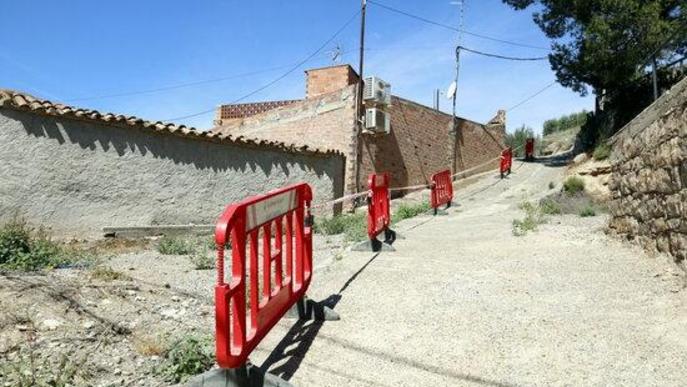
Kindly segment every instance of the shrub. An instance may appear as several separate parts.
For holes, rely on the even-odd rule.
[[[212,338],[204,336],[187,335],[178,340],[170,346],[158,371],[161,374],[170,382],[175,383],[182,383],[192,376],[209,370],[214,364],[214,349],[212,343]]]
[[[394,223],[406,219],[412,218],[419,215],[424,213],[430,210],[430,205],[426,201],[421,203],[413,204],[401,204],[396,211],[396,212],[392,214],[392,222]]]
[[[194,266],[195,270],[207,270],[215,268],[215,258],[203,252],[197,251],[189,256],[189,259]]]
[[[590,206],[588,206],[583,208],[582,208],[579,213],[579,216],[582,217],[589,217],[594,216],[596,215],[596,211],[594,207]]]
[[[133,338],[133,343],[135,351],[139,354],[145,356],[162,356],[167,350],[163,341],[157,336],[138,335]]]
[[[563,190],[569,195],[574,195],[584,191],[585,185],[584,180],[577,176],[571,176],[564,181],[563,186]]]
[[[554,200],[550,198],[545,198],[540,201],[540,209],[543,214],[550,215],[556,215],[561,214],[562,211],[560,205]]]
[[[594,149],[593,156],[594,160],[602,160],[607,159],[610,155],[612,149],[609,145],[604,142],[600,144]]]
[[[514,236],[524,236],[528,231],[532,231],[536,230],[538,225],[546,222],[545,214],[541,207],[527,201],[520,203],[519,208],[525,212],[525,217],[522,219],[514,219],[512,223],[512,232]]]
[[[74,261],[79,254],[74,250],[69,250],[51,240],[43,229],[35,230],[31,229],[24,220],[14,219],[0,227],[0,269],[31,271],[46,268],[53,268]]]
[[[553,182],[549,182],[548,187],[550,189],[556,188],[555,187],[555,183]]]
[[[185,239],[164,236],[160,241],[158,246],[158,250],[161,254],[170,255],[185,255],[190,254],[194,252],[194,248],[193,243]]]
[[[97,279],[105,281],[124,280],[128,280],[131,278],[123,273],[115,270],[110,267],[106,266],[96,266],[91,272],[91,278]]]

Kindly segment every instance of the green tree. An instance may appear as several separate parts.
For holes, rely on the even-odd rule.
[[[512,133],[506,133],[505,142],[506,145],[511,147],[514,151],[514,156],[520,157],[524,155],[524,145],[527,138],[535,138],[535,144],[539,144],[541,139],[537,136],[535,136],[533,129],[524,125],[518,128]]]
[[[572,89],[582,95],[586,95],[590,86],[597,96],[604,92],[620,90],[643,73],[648,61],[654,57],[660,62],[670,60],[675,54],[684,55],[687,50],[687,0],[501,0],[518,11],[534,5],[537,9],[533,16],[535,22],[553,42],[549,61],[561,85]]]

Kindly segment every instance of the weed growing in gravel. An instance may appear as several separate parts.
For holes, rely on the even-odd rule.
[[[588,205],[588,206],[581,209],[579,213],[579,216],[582,217],[591,217],[596,215],[596,211],[594,207],[590,205]]]
[[[15,218],[0,227],[0,269],[26,271],[32,271],[47,268],[53,268],[87,259],[83,253],[73,249],[69,249],[51,240],[45,230],[41,229],[36,230],[29,227],[25,221]]]
[[[401,204],[396,211],[392,215],[392,223],[395,223],[405,219],[409,219],[422,214],[429,211],[430,207],[429,203],[425,202],[414,204]]]
[[[197,251],[189,256],[189,259],[193,265],[196,270],[209,270],[215,268],[215,258],[205,253],[206,252]]]
[[[164,236],[160,241],[158,246],[158,250],[161,254],[170,255],[185,255],[190,254],[194,252],[194,244],[190,241],[186,239]]]
[[[545,214],[539,206],[527,201],[520,203],[519,208],[525,212],[525,217],[522,219],[514,219],[512,223],[512,232],[514,236],[524,236],[527,232],[536,230],[539,225],[546,222]]]
[[[550,198],[545,198],[540,201],[540,205],[539,206],[542,213],[546,215],[557,215],[562,213],[561,209],[559,204],[554,200]]]
[[[211,369],[215,361],[212,337],[208,336],[204,336],[186,335],[170,345],[169,350],[165,352],[164,360],[157,371],[166,378],[169,382],[176,383],[183,383],[191,377]]]
[[[549,182],[548,187],[549,189],[553,189],[555,188],[555,184],[552,180],[551,182]]]
[[[145,335],[138,335],[133,338],[133,343],[135,351],[139,354],[145,356],[161,356],[168,350],[164,342],[158,337],[151,336]]]
[[[585,185],[584,180],[577,176],[571,176],[566,179],[563,184],[563,191],[571,196],[584,191]]]
[[[91,270],[91,278],[104,281],[126,280],[130,280],[130,277],[123,273],[115,270],[110,267],[106,266],[97,266]]]

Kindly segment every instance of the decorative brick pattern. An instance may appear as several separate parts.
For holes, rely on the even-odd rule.
[[[283,106],[287,106],[300,101],[301,100],[280,100],[276,101],[272,101],[236,104],[221,105],[218,109],[215,122],[215,125],[221,125],[226,124],[234,120],[252,116],[258,114]]]

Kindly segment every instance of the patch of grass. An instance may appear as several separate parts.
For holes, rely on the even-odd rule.
[[[206,336],[186,335],[170,345],[164,356],[164,359],[157,372],[164,376],[167,381],[174,383],[183,383],[191,377],[211,369],[215,362],[213,342],[211,336]]]
[[[36,229],[31,228],[24,220],[15,218],[0,227],[0,269],[24,271],[33,271],[43,269],[48,269],[85,260],[85,256],[77,250],[68,248],[51,240],[46,231],[42,228]]]
[[[92,376],[88,368],[83,366],[85,362],[81,357],[77,357],[74,353],[63,353],[55,356],[41,357],[39,351],[30,346],[19,350],[15,358],[6,362],[0,363],[0,380],[4,381],[7,386],[25,387],[44,386],[65,387],[77,385],[87,385],[86,381]]]
[[[429,203],[425,202],[413,204],[401,204],[398,208],[392,215],[392,223],[398,222],[402,220],[412,218],[429,211],[430,207]]]
[[[164,236],[160,241],[158,246],[158,250],[161,254],[170,255],[185,255],[193,253],[195,247],[193,242],[187,239],[172,237]]]
[[[97,266],[90,272],[91,278],[104,281],[126,280],[130,280],[130,277],[123,273],[115,270],[108,266]]]
[[[593,153],[592,157],[596,160],[604,160],[608,158],[610,156],[612,148],[607,144],[607,143],[603,142],[601,144],[597,145],[593,152]]]
[[[579,215],[581,217],[589,217],[596,216],[596,210],[593,206],[589,205],[580,210]]]
[[[546,222],[545,214],[541,207],[528,201],[524,201],[519,206],[525,213],[525,217],[522,219],[514,219],[512,223],[512,232],[514,236],[523,236],[527,234],[527,232],[536,230],[539,225]]]
[[[571,176],[566,179],[563,184],[563,191],[569,195],[574,195],[580,193],[584,191],[585,185],[584,180],[577,176]]]
[[[555,183],[551,181],[550,183],[549,181],[548,188],[551,189],[555,188]]]
[[[345,214],[339,215],[329,218],[324,218],[316,219],[314,227],[315,232],[327,235],[334,235],[344,233],[346,241],[360,241],[366,239],[366,234],[367,222],[366,213],[360,212],[353,214]]]
[[[215,258],[212,256],[200,251],[197,251],[189,256],[189,259],[193,265],[196,270],[209,270],[215,268]]]

